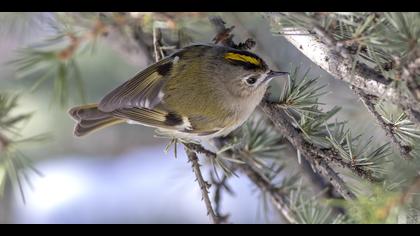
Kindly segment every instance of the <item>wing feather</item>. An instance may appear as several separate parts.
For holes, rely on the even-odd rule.
[[[153,108],[155,106],[159,103],[161,98],[159,94],[164,84],[164,81],[169,77],[164,74],[163,75],[159,73],[159,68],[173,62],[173,56],[170,56],[152,65],[146,69],[140,72],[132,78],[106,95],[99,103],[98,108],[102,111],[107,112],[111,112],[117,109],[139,107]]]

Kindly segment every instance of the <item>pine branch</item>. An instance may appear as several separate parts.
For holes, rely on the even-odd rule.
[[[198,162],[198,158],[196,153],[192,150],[185,146],[185,150],[189,160],[190,163],[191,161],[193,171],[196,176],[196,179],[200,187],[203,199],[207,209],[207,213],[214,224],[218,224],[222,222],[221,220],[216,214],[212,206],[212,204],[209,195],[208,189],[210,188],[210,184],[207,183],[204,179],[201,173],[200,166]]]
[[[265,100],[260,105],[261,108],[283,135],[285,135],[291,144],[298,150],[307,158],[312,158],[307,161],[312,163],[316,160],[319,159],[333,163],[343,168],[347,168],[360,177],[373,182],[379,182],[380,180],[373,176],[371,172],[365,170],[359,166],[355,166],[348,162],[342,159],[334,150],[325,148],[321,148],[317,147],[305,140],[303,134],[298,131],[289,121],[288,123],[289,118],[287,114],[275,103],[270,102]]]
[[[303,29],[301,28],[288,31],[289,34],[283,35],[286,39],[312,61],[330,74],[335,78],[346,82],[362,90],[369,95],[374,95],[382,98],[395,104],[399,104],[403,108],[413,121],[420,123],[420,103],[407,93],[402,92],[391,85],[391,80],[384,77],[381,73],[365,64],[355,60],[347,48],[340,42],[336,41],[330,33],[326,32],[323,28],[316,20],[301,13],[271,13],[267,16],[275,21],[280,21],[282,17],[289,16],[294,16],[308,22],[308,25],[311,25],[310,29]],[[308,30],[312,30],[315,34],[311,34]]]
[[[23,202],[25,202],[25,198],[23,186],[24,183],[31,185],[30,179],[27,172],[29,170],[42,177],[42,175],[33,165],[31,160],[18,150],[17,146],[23,143],[44,141],[47,137],[47,135],[43,134],[27,138],[21,138],[19,134],[18,124],[25,120],[27,120],[32,116],[29,113],[25,114],[15,115],[14,110],[18,105],[18,95],[10,96],[12,95],[0,93],[0,200],[3,195],[6,182],[8,179],[12,185],[19,188]]]
[[[350,73],[353,73],[352,64],[353,60],[349,52],[342,44],[337,41],[317,23],[310,19],[313,25],[312,31],[316,34],[311,34],[308,30],[297,28],[288,30],[289,33],[295,33],[283,36],[305,55],[316,64],[336,78],[349,83],[357,87],[368,91],[373,94],[378,95],[383,94],[391,96],[394,92],[386,87],[391,81],[385,78],[381,74],[364,64],[358,63],[354,69],[354,76]],[[281,13],[273,13],[268,16],[275,18],[282,17]],[[299,17],[303,17],[308,18],[303,14],[299,14]]]
[[[209,158],[212,159],[216,158],[218,156],[213,152],[209,151],[199,144],[195,143],[183,143],[185,147],[186,147],[191,150],[196,151],[194,152],[203,154]]]
[[[375,103],[371,100],[375,100],[361,90],[352,86],[352,90],[358,95],[368,110],[371,114],[377,121],[379,125],[385,132],[393,144],[399,151],[401,155],[404,159],[409,160],[413,157],[409,155],[412,150],[413,149],[409,146],[405,145],[396,137],[394,129],[392,125],[392,124],[387,123],[383,118],[377,111],[375,108]]]
[[[300,164],[299,162],[299,167],[300,167],[302,171],[307,177],[311,186],[315,189],[315,192],[320,192],[325,199],[341,200],[344,199],[340,194],[335,191],[335,188],[323,175],[316,172],[311,164],[306,158],[302,158]],[[345,213],[345,209],[343,207],[339,206],[334,206],[333,205],[332,210],[336,215]],[[290,157],[293,158],[295,157]]]
[[[59,101],[62,106],[66,105],[68,101],[71,86],[70,81],[74,81],[75,86],[83,103],[86,100],[83,81],[77,61],[78,55],[83,54],[90,45],[93,50],[97,39],[106,33],[106,27],[103,22],[96,19],[83,29],[78,28],[79,24],[71,27],[62,22],[56,26],[55,35],[35,44],[32,44],[28,47],[19,49],[19,53],[17,58],[9,62],[15,65],[17,70],[17,75],[22,78],[29,77],[36,77],[36,80],[31,89],[33,91],[48,80],[52,80],[54,88],[53,92],[54,96],[54,101]]]
[[[229,151],[223,152],[222,154],[238,158],[245,161],[245,163],[232,163],[233,167],[241,171],[265,194],[270,198],[274,206],[288,223],[294,224],[303,223],[308,223],[302,218],[301,211],[302,211],[301,206],[297,206],[297,202],[291,202],[294,195],[294,189],[298,189],[302,188],[293,183],[296,177],[284,178],[282,184],[277,184],[272,181],[279,172],[275,170],[272,170],[274,176],[268,173],[266,174],[262,173],[260,164],[247,150],[239,149],[232,149]],[[308,209],[311,213],[306,216],[312,219],[318,214],[322,214],[326,217],[322,218],[319,222],[329,222],[327,220],[332,213],[331,209],[323,207],[323,209],[313,206]],[[302,203],[313,202],[313,199],[310,199],[298,191],[299,198]],[[229,139],[229,138],[215,140],[216,146],[219,148]],[[336,212],[337,219],[334,217],[339,223],[342,219],[341,214]],[[279,170],[283,169],[280,165]],[[328,168],[326,171],[330,171]]]
[[[289,223],[298,223],[294,219],[290,210],[287,204],[287,200],[285,194],[278,191],[270,182],[267,178],[263,176],[248,164],[244,164],[232,163],[234,169],[238,169],[245,173],[252,182],[261,189],[261,191],[268,193],[273,203],[276,208]],[[196,152],[204,154],[207,158],[212,159],[217,158],[217,154],[206,149],[199,144],[189,143],[185,143],[185,147]],[[223,140],[219,139],[214,141],[220,144],[215,146],[223,145]],[[236,154],[241,155],[241,152]],[[234,153],[228,153],[233,154]]]
[[[344,167],[348,167],[361,177],[366,178],[370,180],[374,180],[374,177],[362,169],[357,167],[353,167],[339,157],[331,150],[321,149],[306,141],[301,133],[288,122],[289,118],[285,112],[280,109],[276,105],[266,101],[264,101],[259,105],[273,123],[295,148],[300,151],[305,158],[316,167],[319,172],[328,178],[331,183],[342,196],[346,199],[354,199],[355,195],[346,187],[344,181],[338,175],[329,165],[326,161],[332,161],[337,163]]]

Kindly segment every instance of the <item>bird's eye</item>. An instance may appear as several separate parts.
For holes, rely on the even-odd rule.
[[[251,85],[255,84],[258,78],[255,76],[253,76],[246,79],[247,84]]]

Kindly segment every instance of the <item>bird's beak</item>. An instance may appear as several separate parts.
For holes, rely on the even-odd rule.
[[[271,70],[267,75],[265,79],[263,79],[267,82],[276,77],[284,76],[285,75],[289,75],[289,72],[271,71],[273,70]]]

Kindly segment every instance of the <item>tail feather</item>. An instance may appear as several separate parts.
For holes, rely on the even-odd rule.
[[[69,114],[78,122],[75,127],[74,131],[74,135],[79,137],[84,136],[100,129],[124,122],[124,119],[117,118],[108,113],[103,112],[98,109],[97,104],[91,104],[77,107],[75,107],[69,110]]]
[[[108,113],[106,113],[99,110],[97,104],[89,104],[87,105],[86,105],[75,107],[69,110],[69,114],[77,121],[86,120],[95,120],[97,119],[109,117],[111,115]]]

